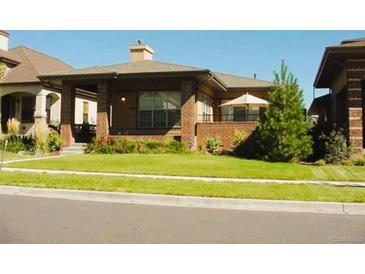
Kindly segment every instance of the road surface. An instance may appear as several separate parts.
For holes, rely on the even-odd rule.
[[[0,195],[0,243],[365,243],[365,216],[349,215],[249,211],[164,206],[136,205],[119,203],[97,202],[44,198],[39,198],[9,195]]]

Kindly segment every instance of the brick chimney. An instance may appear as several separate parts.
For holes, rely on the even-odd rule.
[[[136,62],[146,60],[152,60],[153,58],[153,53],[154,53],[153,49],[146,44],[141,44],[140,42],[137,44],[131,45],[129,46],[130,52],[130,56],[131,62]]]
[[[9,33],[5,32],[7,31],[0,30],[0,49],[6,51],[8,51],[8,45],[9,37]]]

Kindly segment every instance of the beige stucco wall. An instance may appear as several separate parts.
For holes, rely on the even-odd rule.
[[[96,124],[97,107],[97,103],[94,101],[88,100],[81,98],[76,98],[75,101],[75,124],[82,124],[83,122],[83,102],[88,102],[89,108],[88,123],[94,125]]]

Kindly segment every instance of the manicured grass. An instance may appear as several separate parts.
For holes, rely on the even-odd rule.
[[[4,157],[4,161],[13,160],[23,159],[28,158],[34,157],[35,156],[25,154],[25,155],[9,152],[5,152]],[[0,160],[2,156],[2,153],[4,152],[0,151]]]
[[[182,175],[191,176],[253,178],[286,179],[293,180],[297,179],[308,180],[353,181],[365,181],[365,167],[349,166],[314,166],[298,164],[284,163],[273,163],[261,161],[241,159],[229,156],[218,156],[206,155],[195,153],[187,154],[144,154],[102,155],[84,155],[70,156],[63,158],[49,159],[45,160],[19,163],[8,165],[12,167],[70,170],[127,173],[155,174],[166,175]]]
[[[365,188],[309,185],[269,184],[239,183],[228,183],[185,181],[169,180],[152,180],[130,178],[92,176],[59,175],[39,174],[33,174],[6,172],[0,172],[0,184],[17,186],[30,187],[91,190],[102,191],[126,192],[193,196],[239,198],[264,199],[287,200],[318,201],[354,202],[365,203]]]

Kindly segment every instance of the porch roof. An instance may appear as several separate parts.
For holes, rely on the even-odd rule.
[[[269,87],[273,84],[269,81],[259,80],[235,75],[213,72],[208,69],[190,66],[181,65],[149,60],[143,60],[143,61],[124,63],[112,65],[90,67],[63,72],[38,76],[42,80],[60,80],[64,79],[93,78],[105,77],[114,78],[133,77],[143,75],[188,75],[186,74],[195,75],[207,75],[209,78],[214,80],[226,90],[237,88],[264,88]]]

